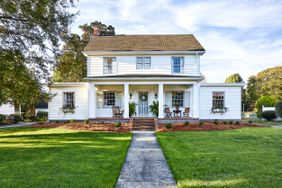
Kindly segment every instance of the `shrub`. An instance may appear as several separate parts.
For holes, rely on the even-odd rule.
[[[223,124],[226,125],[227,125],[227,121],[223,121]]]
[[[275,118],[276,118],[276,116],[275,111],[268,110],[266,111],[265,111],[261,113],[261,117],[269,121]]]
[[[119,128],[120,126],[121,128],[121,122],[115,122],[115,127]]]
[[[13,117],[15,123],[19,123],[18,122],[23,120],[22,116],[17,114],[14,114]]]
[[[199,125],[202,126],[204,125],[204,121],[200,120],[202,121],[199,121]]]
[[[262,108],[262,106],[269,107],[271,107],[275,106],[276,102],[277,104],[277,99],[275,97],[269,96],[263,96],[257,100],[255,104],[257,117],[261,118]]]
[[[74,123],[74,119],[71,119],[67,122],[71,123]]]
[[[134,102],[130,102],[129,105],[129,117],[130,117],[135,114],[136,108],[136,106]]]
[[[153,104],[149,106],[150,112],[152,112],[152,114],[156,117],[158,117],[159,111],[158,113],[159,102],[157,101],[153,101]]]
[[[89,124],[89,119],[87,119],[85,120],[84,121],[85,124]]]
[[[190,122],[189,121],[185,121],[187,122],[184,122],[184,126],[189,126]]]
[[[252,121],[250,120],[247,122],[250,124],[252,124]]]
[[[172,128],[172,124],[170,123],[166,123],[165,126],[167,129],[171,129]]]
[[[42,125],[48,120],[46,116],[44,116],[40,118],[39,117],[38,122]]]
[[[238,121],[236,121],[235,124],[238,125],[241,123]]]
[[[2,114],[0,114],[0,123],[4,123],[3,122],[6,118],[6,116]]]
[[[230,119],[229,124],[232,125],[233,123],[232,119],[231,121]]]
[[[275,111],[277,115],[277,116],[282,118],[282,101],[278,102],[275,106]]]
[[[216,125],[218,125],[218,120],[214,120],[213,123]]]
[[[44,117],[47,119],[48,119],[48,112],[42,111],[38,111],[36,115],[36,120],[38,121]]]

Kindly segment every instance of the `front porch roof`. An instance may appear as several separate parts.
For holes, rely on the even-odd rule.
[[[83,79],[86,80],[90,80],[88,81],[99,80],[195,80],[200,81],[206,78],[203,75],[199,76],[194,76],[178,75],[174,75],[152,74],[126,74],[124,75],[113,75],[99,76],[87,77]]]

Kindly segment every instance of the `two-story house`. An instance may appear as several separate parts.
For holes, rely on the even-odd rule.
[[[181,111],[180,115],[185,109],[189,109],[189,117],[199,119],[229,119],[236,120],[241,119],[241,91],[243,84],[205,83],[205,77],[201,74],[200,67],[200,58],[205,52],[205,50],[195,37],[189,34],[181,35],[127,35],[105,36],[94,36],[84,50],[84,53],[87,57],[87,75],[84,82],[74,83],[55,83],[50,86],[50,92],[55,95],[49,105],[49,120],[60,120],[73,119],[77,120],[90,119],[111,119],[113,116],[112,106],[117,106],[123,110],[123,119],[129,118],[129,103],[135,103],[136,109],[134,116],[139,117],[154,117],[148,108],[154,101],[158,101],[158,107],[159,111],[158,118],[165,118],[169,109],[172,113],[176,108]],[[65,109],[66,106],[72,109]]]

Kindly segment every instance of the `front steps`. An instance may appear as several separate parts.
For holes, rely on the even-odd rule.
[[[133,118],[133,131],[155,131],[155,129],[154,118]]]

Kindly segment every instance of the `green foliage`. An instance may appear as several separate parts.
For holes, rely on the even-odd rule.
[[[282,101],[281,101],[277,103],[275,107],[275,111],[277,115],[277,116],[282,118]]]
[[[229,123],[231,126],[233,123],[233,121],[230,120]]]
[[[117,128],[121,127],[121,122],[117,121],[119,122],[115,122],[115,127],[117,127]]]
[[[269,121],[276,118],[276,116],[275,111],[269,110],[265,111],[264,110],[261,114],[261,117]]]
[[[203,126],[204,125],[204,121],[200,120],[199,123],[200,126]]]
[[[70,123],[74,123],[74,119],[70,119],[69,122]]]
[[[236,74],[233,74],[226,78],[225,83],[242,83],[243,81],[243,80],[239,73],[234,73]]]
[[[277,99],[275,97],[269,96],[263,96],[257,100],[255,105],[257,114],[257,117],[261,117],[262,107],[263,106],[267,107],[271,107],[275,106],[276,102],[277,104]]]
[[[42,111],[38,111],[36,115],[36,119],[38,122],[38,120],[43,118],[44,116],[47,120],[48,118],[48,112]]]
[[[85,120],[84,121],[85,124],[89,124],[89,119],[87,119]]]
[[[216,125],[218,125],[218,120],[214,120],[213,123]]]
[[[167,129],[171,129],[172,128],[172,124],[170,123],[166,123],[165,126]]]
[[[46,122],[47,122],[48,118],[44,116],[43,115],[40,119],[39,117],[37,121],[42,125]]]
[[[255,76],[251,76],[250,78],[249,76],[248,82],[246,87],[247,88],[243,90],[244,92],[244,98],[245,110],[250,111],[252,111],[255,107],[255,103],[256,101],[259,97],[258,90],[258,86],[257,81]]]
[[[223,124],[226,125],[227,125],[228,122],[227,121],[223,121]]]
[[[252,124],[252,121],[250,120],[247,122],[250,124]]]
[[[187,122],[184,122],[184,126],[189,126],[190,122],[189,121],[185,121]]]
[[[19,123],[18,122],[23,120],[22,116],[17,114],[13,114],[13,118],[15,123]]]
[[[159,111],[159,102],[157,101],[153,101],[153,104],[149,106],[150,112],[152,112],[152,114],[156,117],[158,117]]]
[[[0,69],[0,104],[4,102],[8,99],[11,99],[15,102],[23,103],[27,101],[32,104],[33,97],[37,95],[39,91],[38,86],[40,82],[36,80],[48,81],[49,74],[49,70],[52,66],[54,62],[52,56],[56,56],[59,51],[60,42],[68,31],[74,16],[68,9],[73,6],[73,1],[71,0],[42,1],[34,0],[25,1],[13,0],[5,0],[0,3],[1,7],[0,22],[0,38],[1,42],[0,49],[0,60],[1,64]],[[26,96],[30,94],[30,98]]]
[[[134,115],[136,111],[136,104],[134,102],[130,102],[129,105],[129,117],[133,117],[131,116]]]
[[[236,121],[235,124],[238,125],[240,124],[240,121]]]
[[[2,114],[0,114],[0,123],[4,123],[3,122],[6,118],[6,116]]]

